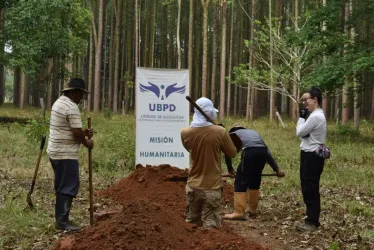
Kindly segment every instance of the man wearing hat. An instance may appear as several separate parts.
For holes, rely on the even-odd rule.
[[[192,164],[189,170],[189,175],[186,187],[187,204],[186,219],[187,222],[199,224],[202,220],[203,229],[216,228],[221,227],[221,218],[220,218],[222,190],[221,166],[220,161],[221,157],[220,155],[222,150],[228,157],[233,157],[237,154],[237,150],[232,141],[229,135],[223,127],[215,125],[207,120],[196,108],[190,127],[182,129],[181,134],[182,143],[186,149],[190,154]],[[213,107],[213,103],[209,99],[202,97],[195,102],[209,118],[213,121],[217,118],[217,114],[218,110]]]
[[[259,191],[261,183],[261,177],[265,164],[268,163],[271,167],[278,177],[284,177],[284,173],[278,166],[266,145],[260,136],[255,130],[247,129],[240,124],[235,124],[229,131],[230,134],[234,133],[239,137],[242,142],[243,147],[242,150],[241,160],[236,172],[234,186],[234,213],[224,215],[224,219],[237,220],[247,220],[246,213],[250,216],[256,216],[259,199]],[[228,168],[232,168],[231,159],[225,161]],[[248,201],[248,206],[246,210],[246,204]]]
[[[75,198],[79,189],[79,174],[78,151],[81,143],[88,148],[93,149],[93,140],[86,139],[86,136],[92,136],[92,130],[86,129],[82,129],[82,123],[81,116],[78,105],[86,93],[90,93],[85,90],[85,84],[84,79],[74,78],[69,81],[68,86],[61,91],[63,93],[52,106],[50,122],[50,129],[47,152],[49,156],[52,167],[54,171],[54,186],[56,197],[55,211],[56,227],[58,229],[72,231],[80,230],[80,228],[72,226],[69,220],[69,215],[73,198]]]

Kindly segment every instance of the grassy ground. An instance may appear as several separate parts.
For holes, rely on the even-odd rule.
[[[49,249],[60,235],[54,228],[53,211],[54,204],[53,185],[53,174],[45,151],[42,158],[36,185],[32,198],[37,211],[26,210],[26,197],[31,181],[39,149],[39,135],[44,134],[48,126],[42,123],[40,111],[32,108],[21,112],[10,105],[0,106],[0,117],[15,117],[35,119],[30,125],[23,125],[15,123],[0,124],[0,156],[2,160],[0,170],[0,249]],[[329,124],[327,145],[332,149],[332,158],[326,162],[321,182],[322,206],[322,226],[327,233],[320,244],[321,248],[340,249],[364,249],[369,244],[374,243],[374,227],[373,223],[374,211],[374,178],[374,150],[373,146],[374,138],[373,124],[364,121],[360,129],[360,134],[345,127],[336,127],[333,123]],[[285,179],[269,178],[263,180],[260,208],[263,212],[263,220],[271,220],[274,226],[284,229],[285,235],[295,229],[284,221],[290,220],[294,221],[302,218],[304,209],[299,184],[299,141],[295,134],[295,124],[287,120],[285,129],[264,119],[254,121],[253,128],[261,134],[280,166],[286,173]],[[111,115],[107,113],[92,116],[92,121],[95,132],[95,148],[93,152],[94,182],[95,189],[101,189],[122,178],[133,170],[135,157],[135,120],[133,116]],[[87,160],[87,150],[81,149],[79,153],[81,166],[81,186],[79,197],[75,200],[72,215],[74,221],[81,225],[88,225]],[[240,120],[235,119],[226,119],[224,122],[227,127]],[[99,201],[95,206],[103,207],[108,206],[107,201]],[[83,114],[84,122],[89,114]],[[271,172],[270,166],[265,171]],[[238,164],[238,158],[234,161]]]

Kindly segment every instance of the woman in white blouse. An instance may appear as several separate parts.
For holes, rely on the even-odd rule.
[[[310,232],[316,230],[320,225],[319,219],[321,207],[320,202],[320,196],[319,187],[320,179],[324,166],[324,159],[317,155],[315,152],[320,145],[325,144],[326,136],[326,119],[323,110],[321,109],[322,103],[322,95],[321,90],[317,87],[312,87],[308,92],[303,95],[303,103],[306,107],[300,110],[300,117],[297,124],[296,131],[296,135],[301,138],[300,171],[300,177],[302,193],[305,205],[306,205],[306,213],[307,217],[304,222],[297,225],[297,229],[300,231],[306,231]],[[308,113],[311,115],[307,118]]]

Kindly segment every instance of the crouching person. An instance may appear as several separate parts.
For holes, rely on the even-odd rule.
[[[237,123],[228,133],[234,133],[239,137],[242,142],[243,146],[241,157],[241,160],[236,172],[234,186],[234,213],[224,215],[224,219],[237,220],[247,220],[247,214],[250,216],[256,216],[259,199],[259,191],[261,183],[261,177],[265,164],[268,163],[271,167],[278,177],[283,177],[284,173],[278,166],[260,135],[254,130],[247,129]],[[225,160],[228,168],[232,168],[231,161]],[[247,201],[248,205],[246,210]]]
[[[182,142],[187,151],[189,151],[192,163],[189,171],[189,175],[186,187],[187,204],[186,219],[187,222],[199,224],[202,222],[202,229],[217,228],[221,226],[221,215],[222,181],[221,174],[220,157],[221,151],[230,157],[234,157],[238,152],[232,141],[229,135],[223,127],[215,125],[208,121],[196,108],[190,127],[182,129],[181,134]],[[217,118],[217,110],[213,107],[213,103],[209,99],[202,97],[196,101],[206,115],[213,121]]]

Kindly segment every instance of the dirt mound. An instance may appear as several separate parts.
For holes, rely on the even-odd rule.
[[[111,198],[123,206],[122,211],[104,220],[98,221],[94,227],[90,227],[77,234],[64,239],[56,245],[55,249],[265,249],[256,243],[247,241],[240,237],[231,233],[229,228],[224,227],[219,230],[202,231],[197,226],[185,222],[183,214],[185,204],[185,181],[167,181],[172,177],[182,178],[187,176],[187,172],[170,166],[148,167],[138,167],[135,172],[118,183],[98,194],[107,198]],[[225,199],[232,200],[232,186],[224,194]]]

